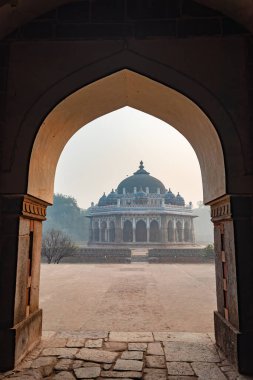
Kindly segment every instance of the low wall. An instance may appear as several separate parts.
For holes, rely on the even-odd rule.
[[[131,263],[131,249],[124,249],[102,248],[82,248],[77,251],[73,256],[65,257],[60,261],[63,263]]]
[[[148,259],[149,263],[199,263],[214,262],[214,255],[206,254],[206,250],[202,248],[181,248],[175,249],[150,249],[148,252]]]

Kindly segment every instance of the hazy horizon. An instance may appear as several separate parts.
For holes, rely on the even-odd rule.
[[[112,189],[116,189],[120,182],[125,178],[132,175],[137,169],[141,160],[144,162],[145,169],[153,176],[162,181],[167,189],[171,188],[174,193],[180,192],[187,202],[192,201],[194,205],[203,198],[201,174],[198,160],[194,151],[189,143],[176,129],[164,122],[154,117],[129,107],[125,107],[101,117],[88,124],[77,132],[66,145],[62,153],[57,166],[54,192],[74,196],[80,208],[88,208],[92,202],[97,203],[104,191],[107,195]]]

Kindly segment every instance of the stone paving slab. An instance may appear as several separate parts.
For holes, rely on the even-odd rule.
[[[167,371],[164,369],[163,369],[145,368],[144,371],[144,376],[143,374],[144,380],[167,380]]]
[[[109,337],[109,341],[122,342],[145,342],[145,343],[149,342],[153,342],[154,340],[152,332],[110,332]]]
[[[164,349],[165,353],[166,361],[191,362],[195,361],[198,362],[219,362],[220,359],[216,351],[214,346],[197,343],[181,342],[164,342]]]
[[[198,378],[195,376],[169,376],[168,379],[171,380],[193,380]],[[209,380],[208,378],[204,380]]]
[[[83,347],[85,343],[85,339],[84,338],[82,339],[71,338],[67,340],[66,347],[70,347],[70,348],[74,347],[75,348],[79,348]]]
[[[218,366],[214,363],[204,363],[200,362],[202,363],[192,363],[192,367],[199,379],[204,380],[208,379],[211,380],[226,380],[226,376],[222,373]]]
[[[88,339],[85,343],[85,347],[88,348],[98,348],[102,347],[103,341],[102,339]]]
[[[64,371],[60,372],[52,377],[52,380],[76,380],[76,379],[72,373]]]
[[[141,351],[124,351],[121,356],[121,359],[132,360],[142,360],[143,358],[143,352]]]
[[[72,369],[73,361],[72,359],[60,359],[57,363],[54,368],[57,371],[66,371]]]
[[[106,350],[100,350],[94,349],[82,348],[76,356],[77,359],[87,360],[88,361],[92,361],[100,363],[113,363],[117,357],[118,355],[117,353],[105,351]]]
[[[57,361],[58,360],[54,357],[50,356],[49,357],[45,356],[46,357],[40,357],[34,360],[31,365],[31,368],[38,368],[47,366],[51,366],[54,367]]]
[[[42,356],[60,356],[65,357],[72,356],[76,354],[78,350],[75,348],[55,348],[51,347],[53,348],[45,348],[42,352]]]
[[[110,342],[105,342],[104,345],[106,350],[113,351],[123,351],[127,350],[127,346],[128,347],[126,342],[112,342],[108,341]]]
[[[78,379],[87,379],[96,378],[99,376],[100,376],[101,371],[100,367],[88,367],[84,368],[79,368],[74,370],[75,375],[77,378]]]
[[[147,343],[128,343],[128,350],[131,351],[131,350],[136,351],[146,351],[147,347]]]
[[[154,335],[154,339],[155,341],[172,342],[192,342],[197,343],[197,342],[205,344],[212,344],[214,343],[211,338],[209,334],[202,333],[198,333],[178,332],[154,332],[153,335]]]
[[[108,332],[102,331],[85,331],[73,330],[75,331],[69,330],[71,331],[62,331],[57,333],[57,337],[63,338],[67,338],[90,339],[104,339],[108,337]]]
[[[154,343],[149,343],[148,346],[147,351],[147,355],[154,355],[163,356],[164,354],[164,352],[162,346],[160,342],[156,342]]]
[[[110,378],[114,378],[112,379],[119,378],[125,378],[127,377],[135,379],[141,379],[142,377],[142,372],[132,371],[102,371],[101,374],[102,377],[107,379]]]
[[[111,380],[122,380],[122,378],[107,378],[109,377],[106,378],[102,377],[104,378],[100,377],[99,376],[98,380],[104,380],[102,379]],[[124,378],[124,380],[133,380],[129,378],[128,378]]]
[[[62,348],[66,346],[67,339],[65,338],[54,338],[56,339],[45,340],[44,345],[44,347],[48,347],[47,348],[51,347],[58,348]]]
[[[176,375],[180,376],[184,375],[185,376],[193,376],[194,374],[194,372],[190,364],[185,362],[167,362],[167,370],[169,375]]]
[[[166,368],[165,358],[162,356],[146,356],[146,363],[147,367],[156,368]]]
[[[117,360],[114,367],[115,370],[132,371],[142,371],[143,366],[143,362],[141,361],[135,360],[131,360],[117,359]]]

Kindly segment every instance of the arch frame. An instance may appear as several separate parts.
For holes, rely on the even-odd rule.
[[[189,141],[196,153],[200,164],[203,184],[204,201],[207,203],[222,196],[226,193],[226,183],[225,166],[222,146],[215,128],[209,119],[199,107],[187,97],[175,90],[144,76],[132,71],[124,69],[90,84],[73,93],[59,103],[48,115],[41,125],[34,142],[30,160],[27,190],[27,194],[52,204],[55,171],[59,157],[67,141],[81,128],[98,117],[126,106],[148,113],[166,122],[176,128]]]

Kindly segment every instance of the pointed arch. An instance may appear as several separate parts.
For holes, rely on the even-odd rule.
[[[30,160],[28,180],[28,194],[52,204],[53,197],[54,179],[57,162],[64,147],[73,134],[85,125],[96,118],[123,107],[128,106],[147,113],[164,121],[176,128],[190,143],[195,151],[199,161],[201,169],[203,185],[204,201],[208,202],[221,196],[226,193],[224,158],[220,141],[217,132],[209,119],[197,105],[181,93],[137,73],[125,69],[87,85],[70,95],[62,101],[51,111],[42,124],[35,139]]]

